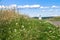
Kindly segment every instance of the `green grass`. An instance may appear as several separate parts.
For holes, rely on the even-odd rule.
[[[60,16],[53,18],[53,20],[58,21],[60,21]]]
[[[60,21],[60,16],[56,16],[58,17],[55,17],[47,19],[45,20],[56,21]]]
[[[17,17],[14,12],[12,12],[13,14],[11,14],[12,15],[12,17],[11,16],[5,15],[5,12],[3,11],[4,15],[2,14],[2,15],[0,15],[0,18],[1,20],[0,20],[0,40],[60,40],[60,30],[59,30],[60,29],[54,26],[55,26],[47,22],[47,21],[44,21],[44,20],[33,19],[26,16],[23,16],[23,15],[19,15]],[[10,12],[6,11],[6,13],[8,13],[8,14],[11,13],[11,11]],[[5,16],[7,16],[8,18],[5,17]],[[5,16],[4,15],[5,15]],[[15,15],[15,16],[14,15]],[[4,17],[3,16],[4,16]],[[15,16],[16,16],[16,17]],[[4,18],[5,17],[5,18]]]

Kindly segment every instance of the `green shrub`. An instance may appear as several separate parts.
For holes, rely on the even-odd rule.
[[[55,27],[55,26],[45,21],[37,20],[37,19],[32,19],[32,18],[25,17],[26,16],[19,15],[11,11],[9,11],[10,12],[6,11],[5,12],[3,11],[3,14],[0,15],[0,18],[1,20],[0,20],[0,40],[60,40],[60,31],[59,31],[59,28]],[[11,13],[11,15],[10,16],[6,15],[7,12],[8,14]],[[3,18],[5,17],[6,19]],[[11,15],[13,16],[11,17]],[[7,16],[6,18],[5,16]],[[7,17],[9,17],[7,18]],[[17,15],[18,15],[18,16]],[[4,17],[3,17],[4,16]]]

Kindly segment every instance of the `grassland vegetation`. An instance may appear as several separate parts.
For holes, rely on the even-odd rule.
[[[29,16],[22,15],[13,11],[8,10],[4,10],[1,12],[0,10],[0,40],[60,40],[60,29],[46,21],[42,20],[40,20],[27,17]]]

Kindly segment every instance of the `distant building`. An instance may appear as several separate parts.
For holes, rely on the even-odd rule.
[[[43,19],[42,18],[40,14],[39,16],[39,20]]]
[[[31,17],[33,18],[41,20],[42,18],[40,14],[39,17]]]

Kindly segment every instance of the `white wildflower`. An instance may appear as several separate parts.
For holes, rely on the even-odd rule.
[[[22,29],[25,30],[25,29],[26,28]]]
[[[24,28],[24,25],[22,25],[22,28]]]
[[[53,31],[50,30],[49,32],[51,33]]]
[[[15,24],[18,25],[18,23]]]
[[[18,30],[14,29],[14,33],[15,32]]]

